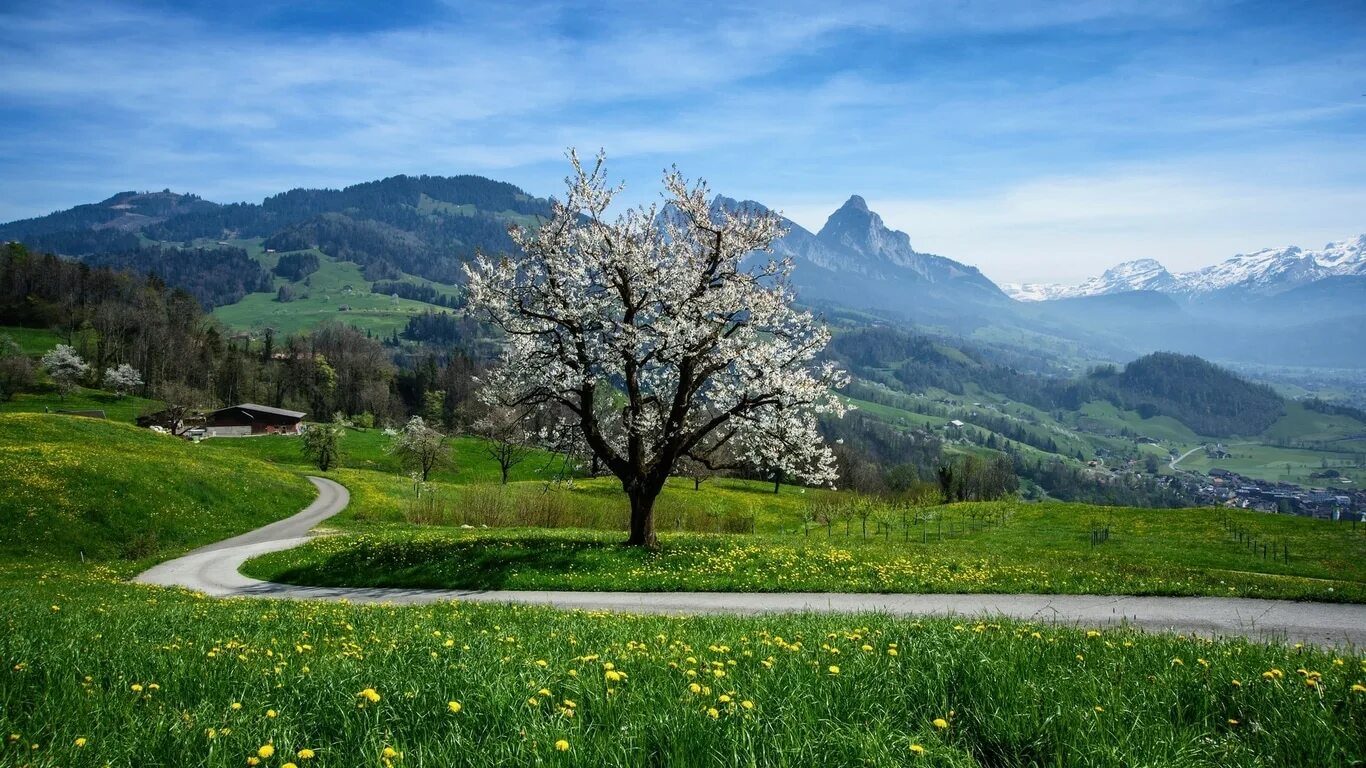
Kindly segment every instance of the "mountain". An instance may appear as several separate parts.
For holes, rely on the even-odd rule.
[[[934,321],[954,320],[977,314],[988,315],[992,308],[1010,304],[1006,295],[977,269],[941,256],[914,251],[907,234],[888,228],[879,215],[869,209],[864,198],[854,195],[829,217],[819,232],[814,233],[784,218],[787,234],[772,244],[775,255],[791,258],[795,264],[792,279],[799,297],[806,302],[824,302],[882,311],[898,317]],[[718,195],[712,202],[713,209],[768,209],[759,202],[735,200]]]
[[[98,203],[81,205],[44,216],[11,222],[0,226],[0,240],[30,241],[37,237],[78,230],[99,230],[110,229],[125,232],[132,232],[179,215],[215,209],[218,205],[193,195],[173,193],[168,189],[161,192],[122,192]]]
[[[1041,301],[1087,297],[1134,291],[1169,291],[1176,285],[1176,278],[1154,259],[1140,259],[1122,263],[1104,272],[1101,276],[1091,278],[1078,286],[1067,286],[1052,284],[1002,284],[1002,290],[1017,301]]]
[[[46,251],[104,265],[167,273],[184,249],[221,247],[229,240],[263,239],[262,247],[282,252],[315,248],[333,258],[360,264],[368,280],[397,280],[405,273],[451,284],[462,280],[462,266],[478,251],[497,253],[513,248],[506,230],[510,222],[530,224],[549,214],[549,202],[529,195],[514,185],[477,176],[399,176],[337,189],[294,189],[254,203],[216,204],[195,196],[169,192],[121,193],[106,200],[36,218],[0,225],[0,241],[17,240],[37,251]]]
[[[1305,250],[1294,246],[1264,249],[1250,254],[1239,254],[1218,264],[1195,271],[1173,275],[1154,259],[1143,259],[1123,263],[1077,286],[1041,284],[1014,284],[1001,286],[1011,297],[1021,301],[1044,301],[1119,293],[1140,290],[1155,290],[1196,300],[1220,292],[1258,296],[1271,296],[1330,277],[1347,276],[1366,276],[1366,234],[1355,238],[1327,244],[1322,250]]]

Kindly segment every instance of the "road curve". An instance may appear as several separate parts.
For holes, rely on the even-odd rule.
[[[135,577],[139,583],[191,589],[212,596],[315,600],[346,600],[356,603],[418,604],[452,600],[546,605],[563,609],[604,610],[655,614],[837,612],[875,612],[901,616],[933,616],[1004,617],[1086,627],[1101,627],[1125,623],[1149,630],[1213,636],[1237,636],[1264,641],[1302,642],[1323,646],[1366,646],[1366,605],[1316,603],[1236,598],[1004,594],[955,594],[632,592],[503,591],[322,587],[285,585],[248,578],[237,570],[247,560],[262,554],[294,547],[307,541],[309,531],[320,522],[344,509],[350,499],[347,489],[331,480],[310,477],[320,494],[302,513],[160,564]]]

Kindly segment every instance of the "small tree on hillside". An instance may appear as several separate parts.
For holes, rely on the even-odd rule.
[[[676,170],[665,175],[668,206],[629,210],[612,222],[605,217],[616,190],[606,185],[601,155],[592,171],[585,170],[571,151],[572,175],[564,201],[552,201],[552,216],[534,230],[511,227],[510,234],[523,255],[494,262],[482,256],[469,270],[469,307],[507,334],[501,362],[485,379],[481,395],[488,404],[532,409],[549,418],[562,411],[600,462],[619,479],[631,505],[629,544],[655,548],[654,502],[683,456],[718,469],[717,452],[728,447],[743,463],[758,454],[775,459],[784,475],[814,483],[834,482],[834,459],[817,430],[816,415],[826,412],[842,414],[845,408],[830,392],[847,379],[832,363],[815,363],[831,334],[811,314],[792,309],[791,260],[761,257],[782,233],[781,217],[755,206],[713,207],[706,184],[689,185]],[[603,414],[595,406],[603,390],[617,390],[621,405]]]
[[[447,435],[427,424],[421,416],[413,416],[395,435],[389,448],[390,452],[399,458],[404,467],[420,474],[421,482],[426,482],[431,471],[450,461],[450,452]]]
[[[343,425],[332,423],[323,424],[310,424],[303,433],[301,446],[303,454],[313,461],[320,471],[326,472],[338,462],[340,454],[340,442],[346,433]]]
[[[21,347],[8,336],[0,334],[0,401],[8,400],[17,392],[32,385],[34,378],[32,363]]]
[[[45,371],[56,387],[62,399],[75,391],[81,378],[85,376],[89,370],[89,366],[70,345],[59,344],[41,358],[41,363]]]
[[[191,426],[190,419],[204,409],[212,400],[208,394],[203,391],[185,384],[173,382],[161,386],[156,394],[163,404],[163,408],[159,413],[159,422],[177,436],[183,435]]]
[[[112,390],[120,396],[126,396],[144,384],[141,374],[129,364],[124,363],[116,367],[107,368],[103,377],[103,384],[106,389]]]
[[[684,457],[678,465],[678,474],[692,481],[696,492],[700,489],[701,484],[715,476],[716,471],[701,462]]]
[[[474,432],[485,439],[485,450],[500,466],[502,484],[508,484],[510,470],[528,457],[532,449],[532,442],[523,425],[524,415],[514,409],[500,406],[493,406],[473,424]]]

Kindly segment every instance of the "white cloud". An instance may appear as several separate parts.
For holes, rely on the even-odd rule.
[[[978,267],[997,282],[1079,282],[1121,261],[1153,257],[1175,272],[1193,269],[1264,247],[1291,245],[1313,247],[1366,232],[1366,190],[1359,186],[1297,178],[1267,179],[1204,175],[1196,169],[1146,171],[1129,168],[1100,175],[1044,177],[983,194],[951,198],[868,198],[869,206],[882,215],[888,226],[908,232],[916,250],[941,254]],[[786,205],[787,215],[807,228],[818,228],[840,200]],[[1274,168],[1275,159],[1263,162]]]

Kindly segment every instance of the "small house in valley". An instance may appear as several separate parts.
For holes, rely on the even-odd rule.
[[[305,413],[248,403],[223,408],[206,414],[205,423],[206,436],[242,436],[268,434],[300,434]]]

